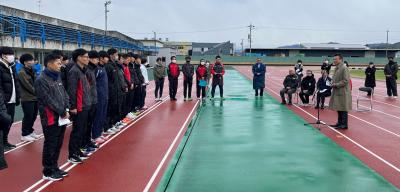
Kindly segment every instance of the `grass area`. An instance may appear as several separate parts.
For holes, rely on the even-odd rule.
[[[365,78],[365,74],[363,69],[351,69],[350,72],[351,76],[354,77],[361,78]],[[375,74],[376,74],[376,80],[383,81],[385,80],[385,78],[383,70],[377,70]],[[397,79],[397,83],[400,83],[399,79],[398,81]]]

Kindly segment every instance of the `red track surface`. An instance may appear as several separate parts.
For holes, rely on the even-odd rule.
[[[400,102],[397,100],[391,100],[384,98],[386,91],[384,82],[377,82],[377,88],[375,91],[373,106],[374,104],[374,111],[370,112],[359,112],[353,111],[349,113],[349,130],[336,131],[328,127],[321,127],[321,132],[333,140],[338,144],[358,158],[371,168],[380,174],[397,187],[400,188],[400,124],[398,123],[400,116]],[[282,87],[283,78],[288,72],[289,68],[271,67],[267,68],[266,88],[267,92],[273,97],[280,101],[279,91]],[[311,107],[287,106],[291,110],[302,117],[309,122],[314,122],[318,111]],[[337,119],[337,113],[328,109],[321,111],[321,119],[328,124],[335,124]],[[358,87],[363,86],[363,80],[359,79],[353,78],[353,108],[354,110]],[[249,78],[252,79],[251,68],[242,66],[235,68]]]
[[[147,105],[152,106],[146,111],[136,120],[93,154],[90,159],[86,160],[82,165],[73,166],[65,161],[67,160],[70,127],[66,132],[63,146],[59,163],[63,170],[70,169],[70,175],[62,181],[52,183],[41,180],[41,158],[43,143],[43,139],[28,144],[6,154],[6,158],[9,164],[9,169],[0,172],[0,184],[2,191],[22,191],[30,188],[30,191],[40,190],[51,191],[78,191],[82,190],[97,191],[142,191],[148,183],[153,174],[156,176],[151,189],[156,186],[177,146],[184,132],[180,135],[171,152],[167,157],[166,161],[161,167],[159,175],[154,174],[166,152],[169,147],[186,120],[190,119],[189,115],[196,105],[196,101],[183,103],[182,92],[178,90],[178,102],[173,102],[167,101],[156,104],[154,101],[154,87],[152,81],[147,89]],[[14,143],[19,140],[20,134],[20,124],[15,124],[10,137]],[[164,97],[168,96],[168,83],[166,83],[164,90]],[[35,130],[41,132],[40,124],[36,123]]]

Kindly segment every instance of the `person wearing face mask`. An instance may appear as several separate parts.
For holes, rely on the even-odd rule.
[[[36,79],[36,75],[32,67],[34,63],[34,57],[30,54],[24,54],[20,57],[20,61],[24,66],[20,71],[18,75],[19,85],[20,83],[21,103],[24,116],[22,122],[22,132],[21,141],[34,141],[40,137],[34,132],[33,126],[38,114],[38,107],[36,95],[34,87],[34,83]]]
[[[321,67],[321,71],[324,70],[326,71],[329,76],[330,68],[331,70],[331,65],[329,64],[329,60],[327,59],[325,59],[322,64]]]
[[[375,66],[373,62],[370,62],[368,66],[365,70],[365,74],[366,76],[364,86],[367,87],[374,89],[376,87],[376,83],[375,74],[376,70]],[[372,92],[370,90],[368,93],[368,96],[371,96]]]
[[[166,68],[162,63],[162,58],[158,57],[156,60],[156,64],[155,64],[153,72],[155,84],[156,87],[154,92],[156,101],[162,101],[162,96],[164,84],[164,82],[166,74]]]
[[[386,77],[386,81],[387,95],[388,98],[392,98],[396,99],[398,95],[397,90],[397,81],[396,83],[397,78],[398,66],[397,62],[395,62],[393,57],[388,57],[389,62],[385,65],[384,69],[384,73]]]
[[[206,90],[208,74],[207,73],[207,66],[206,68],[204,59],[201,59],[199,64],[196,69],[196,91],[197,99],[205,99],[206,95]]]
[[[171,57],[171,62],[168,66],[167,73],[168,71],[169,86],[170,101],[177,101],[176,96],[178,85],[178,80],[180,73],[179,65],[177,64],[176,57],[174,56]]]
[[[19,84],[14,63],[14,54],[13,50],[9,47],[0,47],[0,92],[3,96],[5,105],[6,103],[7,112],[11,117],[11,121],[14,122],[15,106],[19,105],[20,101]],[[3,142],[5,151],[11,150],[17,146],[9,143],[8,139],[8,135],[11,127],[11,125],[1,124],[1,127],[3,131]]]
[[[193,80],[194,70],[194,66],[190,63],[191,59],[190,55],[185,57],[186,62],[182,67],[182,72],[184,76],[184,101],[188,101],[187,100],[191,101],[192,99],[191,97]]]
[[[315,107],[315,109],[322,108],[320,109],[324,109],[325,103],[325,98],[330,96],[331,94],[331,83],[332,79],[330,78],[325,70],[323,70],[321,71],[322,75],[318,80],[317,85],[317,103]]]
[[[41,121],[44,137],[42,160],[43,170],[43,179],[54,181],[61,180],[69,174],[58,167],[58,160],[63,143],[66,125],[60,126],[58,120],[61,119],[67,119],[70,117],[69,112],[69,104],[70,102],[68,94],[65,90],[61,82],[60,74],[61,62],[59,55],[51,53],[44,58],[45,71],[43,71],[35,82],[34,86],[38,102]]]
[[[301,100],[304,105],[308,105],[309,103],[309,97],[314,94],[316,82],[314,75],[311,70],[307,70],[306,75],[307,76],[303,78],[301,82],[301,91],[299,94],[299,96]]]
[[[262,63],[261,59],[259,58],[257,58],[256,63],[252,66],[253,80],[253,88],[255,91],[255,95],[256,97],[260,95],[262,98],[265,85],[265,81],[266,65]]]
[[[219,87],[220,95],[221,100],[223,100],[223,77],[225,73],[224,66],[221,61],[221,57],[219,55],[214,59],[216,59],[215,64],[214,64],[210,67],[211,73],[213,77],[212,81],[211,98],[212,99],[214,99],[215,91],[215,90],[217,86]]]
[[[299,79],[298,80],[299,84],[301,82],[303,75],[303,69],[302,60],[298,60],[297,63],[294,68],[296,74]]]

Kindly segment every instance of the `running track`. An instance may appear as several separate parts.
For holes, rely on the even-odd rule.
[[[386,94],[384,82],[377,82],[377,88],[375,92],[373,105],[375,110],[371,112],[359,112],[353,111],[349,113],[349,129],[337,131],[328,126],[320,126],[321,132],[333,140],[338,144],[358,158],[368,166],[381,175],[397,187],[400,188],[400,124],[398,123],[400,115],[400,104],[399,100],[392,100],[384,98]],[[282,87],[283,78],[288,72],[289,67],[267,67],[266,91],[275,98],[280,101],[279,91]],[[312,107],[300,107],[295,105],[292,106],[286,106],[309,122],[316,122],[317,111]],[[336,112],[329,110],[323,110],[321,113],[321,119],[328,124],[335,124],[337,117]],[[353,86],[353,109],[355,109],[356,96],[358,87],[363,86],[364,79],[352,78]],[[251,67],[245,66],[241,66],[235,68],[249,78],[252,79]],[[329,98],[326,102],[328,104]]]

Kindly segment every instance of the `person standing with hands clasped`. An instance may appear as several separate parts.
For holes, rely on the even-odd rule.
[[[252,66],[253,80],[253,88],[255,91],[255,95],[256,97],[260,95],[262,98],[265,85],[265,78],[266,68],[265,64],[263,64],[260,58],[257,58],[256,62],[257,63]]]
[[[330,126],[336,129],[348,129],[348,111],[352,110],[352,98],[350,88],[350,74],[348,69],[343,62],[343,58],[341,54],[336,54],[334,57],[334,63],[335,67],[332,79],[332,95],[330,100],[329,107],[332,110],[337,111],[338,115],[338,120],[336,124]]]

